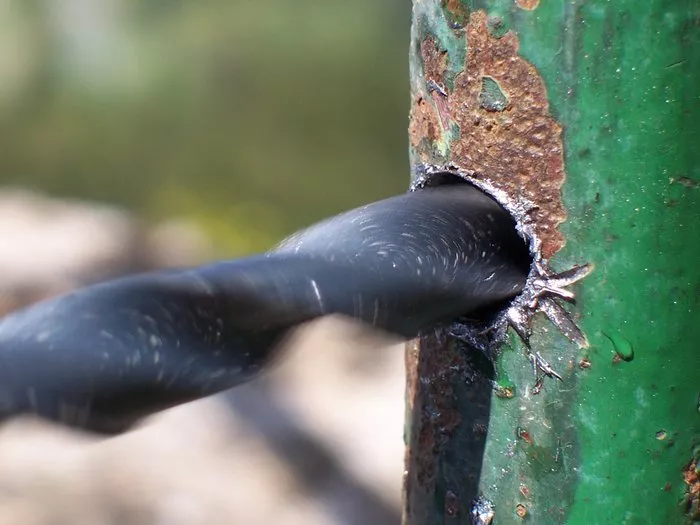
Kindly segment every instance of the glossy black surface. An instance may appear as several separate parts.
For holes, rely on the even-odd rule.
[[[515,296],[524,286],[530,262],[525,242],[518,237],[512,219],[497,203],[477,189],[465,184],[429,188],[377,202],[342,214],[297,233],[269,254],[190,269],[149,273],[98,284],[9,315],[0,321],[0,416],[5,417],[27,411],[71,425],[108,433],[123,431],[141,417],[168,407],[222,391],[252,378],[269,361],[279,340],[296,325],[327,314],[343,314],[407,338],[470,312]]]

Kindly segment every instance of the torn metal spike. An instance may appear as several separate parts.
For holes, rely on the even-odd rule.
[[[537,360],[535,355],[532,352],[528,351],[527,356],[531,364],[532,368],[532,372],[536,379],[539,379],[539,372],[537,364]]]
[[[549,276],[548,280],[548,285],[557,288],[561,288],[575,284],[590,274],[593,270],[593,265],[589,263],[582,265],[577,265],[568,270]]]
[[[547,260],[540,257],[537,257],[534,262],[534,267],[538,276],[545,280],[552,276],[554,274],[549,267]],[[540,253],[538,251],[534,253]]]
[[[542,243],[537,233],[531,213],[539,207],[520,196],[514,197],[501,189],[482,173],[464,169],[452,164],[442,166],[426,165],[415,166],[416,176],[412,190],[431,185],[431,181],[440,181],[443,176],[458,176],[484,191],[496,200],[511,213],[516,222],[516,228],[523,238],[528,241],[533,259],[531,270],[522,293],[514,299],[505,313],[498,316],[486,330],[490,337],[484,338],[483,328],[465,325],[464,330],[470,339],[487,339],[486,347],[491,348],[504,340],[507,327],[512,327],[526,347],[527,356],[533,365],[540,387],[542,378],[540,372],[547,376],[562,379],[539,354],[532,352],[530,345],[532,319],[540,311],[569,339],[584,349],[590,345],[586,338],[569,313],[558,301],[574,302],[576,293],[568,289],[594,271],[592,264],[577,265],[562,272],[554,272],[542,254]]]
[[[590,262],[585,264],[578,264],[562,272],[558,272],[551,276],[551,280],[560,282],[557,286],[568,286],[578,282],[582,279],[590,274],[593,270],[593,266]]]
[[[575,298],[575,294],[572,292],[562,287],[558,287],[553,285],[551,281],[545,281],[539,280],[534,283],[538,288],[538,293],[534,301],[536,306],[537,301],[542,295],[547,294],[557,296],[565,300],[569,301],[573,301]]]
[[[553,377],[561,381],[563,379],[549,364],[541,355],[538,351],[534,353],[530,353],[530,359],[533,364],[533,367],[540,371],[550,378]]]
[[[533,307],[536,307],[537,301],[544,295],[553,295],[568,301],[573,301],[575,298],[575,293],[565,288],[576,283],[591,273],[594,267],[590,264],[578,265],[566,271],[555,274],[548,274],[548,268],[541,262],[536,265],[539,275],[532,280],[532,285],[534,289]]]
[[[531,314],[524,307],[515,305],[509,308],[506,315],[508,323],[515,331],[527,348],[530,347],[529,341],[531,333],[530,324]]]
[[[587,348],[589,343],[585,335],[576,324],[567,311],[552,298],[548,297],[542,297],[539,302],[539,310],[543,312],[554,325],[569,339],[583,348]]]

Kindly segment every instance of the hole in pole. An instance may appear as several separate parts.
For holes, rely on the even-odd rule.
[[[418,191],[427,188],[432,188],[440,186],[459,185],[466,185],[476,190],[491,200],[501,208],[503,212],[511,217],[513,230],[520,242],[516,241],[505,244],[499,248],[508,254],[509,259],[522,268],[527,268],[528,273],[532,267],[537,256],[534,244],[531,238],[525,234],[520,226],[522,218],[515,215],[514,212],[493,196],[464,177],[454,172],[438,171],[421,176],[411,187],[411,191]]]
[[[537,257],[537,243],[523,231],[522,224],[523,218],[498,199],[460,174],[452,171],[435,170],[422,173],[410,189],[415,191],[442,186],[459,185],[467,185],[484,195],[496,204],[511,221],[513,235],[497,245],[492,245],[488,248],[497,251],[500,256],[522,270],[524,275],[528,275],[533,271]],[[507,310],[520,295],[518,294],[513,297],[499,301],[473,311],[466,315],[456,319],[450,328],[450,332],[459,340],[479,349],[491,359],[505,337],[506,324],[505,319]]]

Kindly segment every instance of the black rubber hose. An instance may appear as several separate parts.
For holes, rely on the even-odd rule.
[[[108,433],[122,432],[143,416],[227,389],[254,377],[270,359],[281,337],[299,324],[327,314],[343,314],[407,338],[463,315],[515,296],[524,286],[530,263],[527,246],[517,233],[513,219],[494,200],[468,184],[424,189],[371,204],[331,218],[297,234],[268,254],[185,270],[162,271],[123,278],[91,286],[11,314],[0,321],[0,419],[28,411],[72,426]]]

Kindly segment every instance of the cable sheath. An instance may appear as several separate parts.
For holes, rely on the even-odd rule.
[[[0,419],[27,411],[72,426],[108,433],[122,432],[146,415],[236,386],[254,377],[269,362],[279,341],[297,325],[328,314],[342,314],[407,338],[468,313],[508,299],[522,290],[530,266],[526,243],[518,236],[512,218],[492,199],[468,184],[429,188],[373,203],[328,219],[298,233],[267,254],[189,269],[151,272],[96,284],[11,314],[0,321]]]

